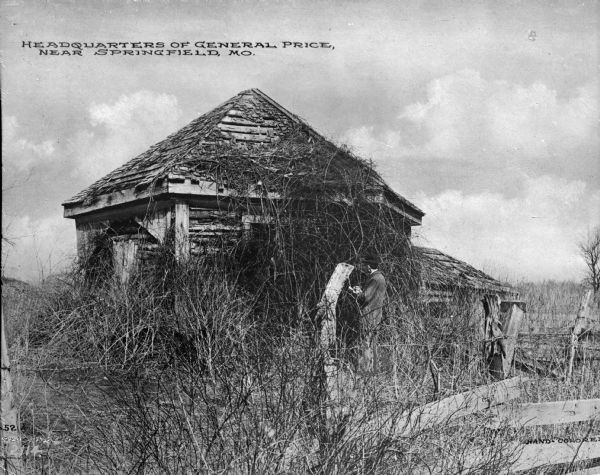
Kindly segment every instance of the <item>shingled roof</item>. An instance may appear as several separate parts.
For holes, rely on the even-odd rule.
[[[512,287],[495,279],[490,276],[466,263],[435,249],[415,246],[414,250],[421,269],[421,277],[423,282],[427,288],[436,290],[453,289],[465,289],[500,293],[498,294],[509,295],[516,293]]]
[[[136,193],[158,183],[165,178],[174,176],[210,179],[210,177],[202,177],[197,166],[189,166],[190,162],[214,152],[215,148],[225,145],[237,144],[250,150],[267,150],[285,137],[299,130],[303,132],[307,140],[329,142],[299,117],[284,108],[258,89],[249,89],[238,94],[209,112],[196,119],[189,124],[94,183],[62,204],[66,209],[77,206],[86,206],[94,201],[98,196],[120,191],[133,189]],[[381,180],[380,184],[387,199],[393,202],[399,202],[420,218],[424,213],[412,203],[393,191]]]

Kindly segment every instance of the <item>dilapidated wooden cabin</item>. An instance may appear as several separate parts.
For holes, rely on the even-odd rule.
[[[223,240],[239,240],[247,232],[268,220],[265,203],[284,197],[283,189],[293,180],[300,182],[308,175],[307,168],[337,166],[341,170],[360,165],[356,159],[324,138],[299,117],[284,108],[258,89],[249,89],[238,94],[99,180],[64,203],[64,216],[76,221],[78,254],[81,258],[94,251],[94,237],[109,230],[115,271],[125,278],[137,263],[150,259],[154,250],[169,241],[180,258],[210,253],[221,246]],[[424,213],[416,206],[395,192],[376,174],[369,172],[370,200],[384,207],[398,219],[399,227],[406,236],[410,236],[412,226],[419,226]],[[280,145],[292,135],[296,145],[311,147],[319,144],[335,152],[337,163],[326,162],[298,165],[293,157],[286,159],[286,148]],[[340,177],[332,173],[330,182]],[[244,204],[240,205],[240,197],[244,197]]]
[[[329,142],[299,117],[284,108],[258,89],[249,89],[238,94],[102,178],[64,203],[64,216],[76,220],[78,254],[81,259],[97,252],[97,236],[109,237],[109,256],[115,273],[125,280],[136,265],[152,260],[154,253],[162,246],[172,246],[175,255],[181,259],[209,254],[223,248],[224,242],[237,242],[270,220],[268,203],[290,198],[286,191],[292,184],[305,186],[315,168],[326,170],[318,175],[324,180],[307,195],[333,191],[332,199],[347,200],[347,195],[335,197],[336,181],[343,180],[344,171],[356,169],[362,174],[359,181],[365,184],[369,201],[389,212],[395,221],[394,227],[410,241],[411,227],[420,225],[424,214],[418,207],[392,190],[373,170],[347,151]],[[416,254],[420,261],[423,294],[431,299],[450,294],[453,289],[464,288],[479,292],[484,290],[499,293],[502,297],[511,295],[510,288],[466,264],[434,250],[417,248]],[[324,157],[312,161],[313,150],[319,147],[326,152]],[[295,146],[310,150],[299,159],[292,153]]]

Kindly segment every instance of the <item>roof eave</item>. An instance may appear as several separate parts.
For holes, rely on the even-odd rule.
[[[215,182],[198,180],[193,183],[190,178],[181,179],[170,175],[160,186],[140,190],[130,188],[97,195],[91,203],[85,205],[83,201],[73,202],[66,202],[62,204],[64,208],[64,217],[73,219],[98,212],[119,207],[123,207],[146,200],[171,199],[185,196],[204,197],[214,199],[228,199],[236,192],[221,188]],[[277,199],[281,196],[276,193],[269,193],[249,192],[246,197],[252,199]]]
[[[67,201],[62,204],[64,209],[63,214],[64,218],[74,219],[97,212],[131,205],[137,202],[146,201],[152,199],[156,199],[165,194],[165,190],[161,187],[160,189],[148,189],[137,191],[133,188],[126,189],[98,195],[90,202],[86,204],[85,201]]]

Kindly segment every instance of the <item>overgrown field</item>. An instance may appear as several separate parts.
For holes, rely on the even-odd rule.
[[[354,371],[353,300],[344,292],[339,305],[341,318],[337,356],[345,378],[340,392],[346,407],[333,431],[324,422],[326,407],[313,307],[290,302],[288,310],[298,318],[275,319],[274,311],[224,273],[195,263],[173,268],[170,277],[136,279],[125,286],[110,280],[92,288],[76,273],[56,277],[36,288],[12,281],[3,281],[3,300],[15,389],[20,411],[27,472],[36,473],[460,473],[461,462],[470,452],[488,450],[478,473],[497,473],[510,464],[510,442],[565,435],[563,427],[509,431],[485,429],[481,417],[466,419],[461,426],[447,425],[400,437],[367,429],[372,416],[382,412],[396,416],[415,406],[488,382],[479,351],[478,312],[463,301],[435,311],[393,296],[387,300],[385,325],[380,335],[380,366],[375,374],[360,375]],[[528,352],[551,353],[555,370],[564,371],[564,356],[551,345],[567,345],[565,333],[574,319],[583,289],[571,283],[519,284],[523,299],[528,303],[527,319],[522,328],[522,347]],[[525,385],[523,401],[543,401],[600,397],[599,363],[589,355],[579,360],[571,385],[561,379],[534,375]],[[569,436],[600,435],[599,427],[571,426]],[[533,333],[554,333],[562,335],[530,345]],[[440,387],[434,388],[431,372],[431,360],[440,371]],[[567,467],[559,467],[553,472],[541,470],[537,473],[563,473]]]

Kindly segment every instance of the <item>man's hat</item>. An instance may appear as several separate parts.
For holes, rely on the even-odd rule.
[[[372,252],[369,252],[365,254],[363,258],[363,262],[368,265],[372,268],[375,269],[379,267],[380,261],[379,257],[376,253]]]

